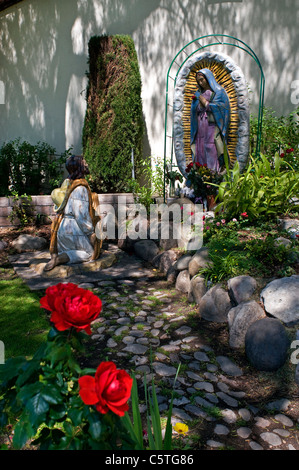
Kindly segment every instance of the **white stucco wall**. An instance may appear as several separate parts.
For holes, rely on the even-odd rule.
[[[81,153],[81,136],[85,110],[86,72],[88,68],[88,42],[91,36],[105,34],[130,34],[134,40],[139,60],[143,86],[142,97],[147,132],[145,150],[146,155],[163,156],[166,78],[169,66],[176,53],[186,44],[196,38],[213,33],[226,34],[239,38],[250,46],[260,59],[266,79],[265,104],[282,114],[288,113],[296,108],[299,96],[298,47],[299,0],[247,0],[230,2],[211,0],[25,0],[0,14],[0,146],[5,141],[19,137],[33,143],[43,140],[54,146],[59,153],[72,146],[75,153]],[[257,109],[260,73],[253,59],[238,49],[225,47],[216,49],[231,56],[241,67],[249,84],[252,110]]]

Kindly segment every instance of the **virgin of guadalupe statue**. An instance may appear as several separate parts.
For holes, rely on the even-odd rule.
[[[98,198],[96,194],[92,193],[88,183],[85,177],[89,172],[88,167],[82,156],[71,155],[66,162],[66,168],[69,174],[60,188],[54,189],[51,194],[56,215],[52,223],[50,247],[51,260],[46,265],[44,270],[49,271],[59,264],[78,263],[98,259],[103,241],[97,239],[95,232],[95,228],[99,218],[96,214],[96,207],[98,204]]]
[[[227,144],[227,139],[230,120],[230,104],[228,96],[224,88],[218,84],[211,70],[205,68],[200,70],[196,74],[196,80],[199,87],[193,97],[191,108],[191,148],[193,161],[206,166],[213,171],[220,172],[224,162],[224,145]]]

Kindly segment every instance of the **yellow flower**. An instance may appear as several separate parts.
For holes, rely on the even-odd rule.
[[[188,431],[189,430],[188,426],[182,423],[176,423],[175,427],[174,425],[174,430],[179,434],[185,435]]]

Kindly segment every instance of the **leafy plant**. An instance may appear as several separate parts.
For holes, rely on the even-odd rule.
[[[267,157],[271,162],[276,152],[280,154],[285,153],[288,148],[293,148],[295,155],[298,159],[299,132],[299,125],[298,120],[299,108],[293,111],[287,116],[280,116],[279,118],[271,108],[263,107],[263,115],[261,139],[261,153],[267,156]],[[258,129],[258,118],[251,114],[250,131],[251,151],[254,147]]]
[[[281,170],[281,159],[278,154],[275,155],[273,168],[270,164],[267,158],[261,154],[259,158],[255,159],[252,157],[245,171],[241,174],[237,161],[231,171],[228,167],[227,157],[225,158],[226,164],[226,173],[224,176],[224,180],[218,187],[218,192],[217,201],[220,201],[215,209],[216,213],[222,213],[228,218],[238,217],[242,213],[246,213],[250,221],[261,219],[269,219],[277,217],[280,214],[288,214],[295,208],[293,198],[298,197],[299,189],[299,182],[298,173],[292,169],[286,170]]]
[[[130,179],[128,182],[128,187],[129,191],[133,192],[137,201],[146,207],[148,214],[150,209],[150,205],[152,204],[156,196],[163,196],[164,192],[164,171],[161,165],[157,163],[153,166],[151,162],[143,161],[140,166],[140,175],[138,179]],[[143,180],[145,184],[142,183]]]
[[[9,214],[9,218],[12,223],[17,220],[21,228],[25,227],[27,225],[32,223],[34,219],[34,209],[31,204],[32,200],[32,197],[24,194],[20,197],[16,191],[12,191],[11,195],[13,204],[11,213]]]
[[[31,144],[26,141],[22,141],[18,139],[3,144],[0,150],[0,168],[2,176],[0,187],[0,195],[7,196],[11,190],[19,194],[39,194],[44,190],[52,190],[61,178],[61,166],[65,163],[66,157],[70,150],[68,150],[57,158],[55,148],[44,142],[39,142],[35,145]]]
[[[208,221],[209,227],[206,231],[205,238],[205,245],[209,250],[209,262],[206,267],[201,269],[198,273],[213,283],[221,282],[235,276],[245,274],[260,277],[267,276],[265,277],[290,275],[295,273],[294,267],[298,256],[298,248],[296,248],[296,241],[294,241],[287,246],[277,243],[277,238],[282,231],[268,223],[261,224],[259,228],[249,223],[248,219],[242,220],[242,216],[238,220],[227,222],[223,219],[221,223],[216,217],[216,221]],[[246,225],[242,222],[246,221]]]

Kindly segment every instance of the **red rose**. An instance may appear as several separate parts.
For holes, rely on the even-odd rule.
[[[124,416],[124,414],[129,408],[128,403],[127,403],[130,397],[133,380],[125,370],[118,370],[113,362],[102,362],[98,367],[94,377],[87,375],[79,378],[79,394],[84,403],[88,405],[95,405],[97,410],[104,415],[110,410],[119,416]]]
[[[102,307],[102,301],[90,291],[78,287],[77,285],[70,283],[64,284],[61,283],[47,288],[45,296],[40,301],[40,306],[52,312],[50,319],[54,324],[58,331],[63,331],[72,327],[76,328],[77,331],[84,330],[89,334],[91,334],[90,325],[91,322],[98,317]]]
[[[282,158],[286,155],[283,153],[281,153],[280,156]]]
[[[241,215],[242,217],[247,218],[248,216],[247,212],[245,212],[241,213]]]

